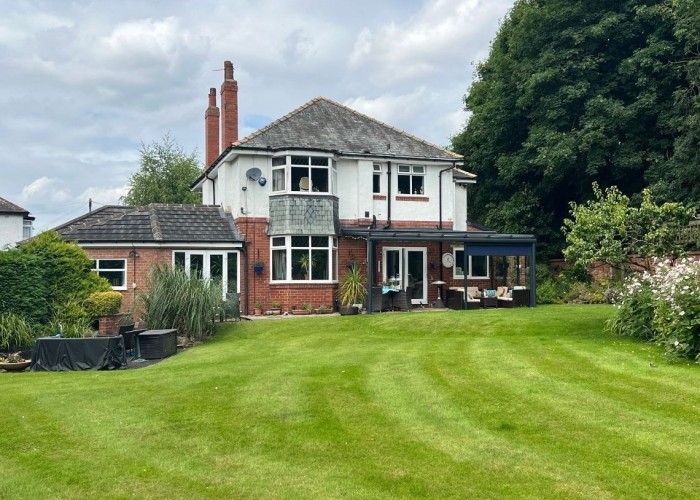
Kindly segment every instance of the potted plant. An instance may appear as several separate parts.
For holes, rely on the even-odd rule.
[[[22,356],[20,352],[13,353],[9,353],[4,355],[0,353],[0,369],[3,369],[7,371],[20,371],[26,369],[30,364],[32,360],[26,359]]]
[[[304,304],[303,306],[303,310],[306,311],[307,314],[311,314],[313,312],[313,308],[311,304]]]
[[[318,313],[316,314],[326,314],[328,311],[325,305],[321,304],[318,308],[316,312]]]
[[[364,283],[364,277],[360,270],[360,266],[354,261],[348,268],[340,282],[339,293],[339,299],[341,306],[340,311],[341,315],[349,315],[358,313],[358,307],[354,304],[361,304],[365,299],[367,295],[367,290]]]
[[[263,272],[264,268],[264,262],[260,260],[259,260],[254,263],[253,267],[256,274],[260,274]]]
[[[257,316],[261,316],[262,314],[263,305],[262,302],[258,301],[257,300],[254,304],[254,315]]]
[[[304,273],[304,279],[308,279],[309,275],[309,271],[312,265],[315,264],[315,258],[313,257],[310,258],[308,252],[299,257],[298,262]]]
[[[281,302],[277,300],[273,301],[272,302],[272,306],[270,310],[270,314],[275,315],[279,315],[281,312]]]

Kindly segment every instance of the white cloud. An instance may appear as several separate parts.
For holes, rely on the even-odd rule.
[[[21,197],[22,201],[47,202],[63,202],[70,198],[69,194],[66,190],[61,188],[62,181],[57,179],[44,176],[35,180],[22,188]]]
[[[84,200],[92,199],[95,204],[100,205],[111,205],[120,204],[120,198],[128,193],[129,189],[128,184],[120,187],[109,187],[105,188],[101,187],[89,187],[80,194],[79,199]]]
[[[426,2],[416,14],[401,24],[391,21],[373,32],[366,28],[357,35],[354,49],[347,60],[351,69],[365,72],[377,85],[388,86],[423,75],[451,73],[457,67],[465,68],[475,51],[488,46],[488,38],[483,36],[486,28],[490,36],[497,20],[513,2],[504,0],[488,2],[480,0],[437,0]]]

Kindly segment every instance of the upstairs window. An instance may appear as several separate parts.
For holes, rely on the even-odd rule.
[[[381,176],[382,170],[381,165],[377,164],[373,164],[373,194],[377,194],[381,193]]]
[[[327,193],[336,194],[337,174],[336,161],[331,157],[288,155],[273,157],[271,162],[272,172],[272,193],[292,192],[299,193]]]
[[[33,225],[31,220],[26,220],[26,218],[23,222],[23,239],[27,239],[32,237],[32,235]]]
[[[425,166],[398,165],[398,193],[405,195],[423,195],[424,193]]]
[[[286,191],[286,157],[272,157],[272,191],[275,192]]]
[[[127,290],[126,277],[126,259],[99,259],[92,261],[92,270],[102,277],[108,280],[113,289],[118,290]]]

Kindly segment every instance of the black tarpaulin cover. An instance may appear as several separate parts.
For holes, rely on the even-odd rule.
[[[123,339],[120,335],[115,337],[73,338],[45,337],[37,339],[29,371],[65,371],[88,370],[106,370],[123,369],[127,367],[126,356]]]

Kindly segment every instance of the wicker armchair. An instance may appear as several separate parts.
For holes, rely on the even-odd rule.
[[[388,310],[390,305],[388,295],[382,293],[382,287],[372,287],[371,294],[372,292],[372,312],[380,312]]]
[[[408,287],[404,290],[402,290],[394,294],[393,301],[393,305],[394,309],[410,311],[412,308],[411,298],[412,294],[412,287]]]

